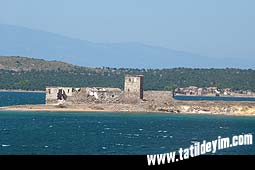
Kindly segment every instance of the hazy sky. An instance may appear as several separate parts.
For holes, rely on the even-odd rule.
[[[216,57],[235,57],[239,58],[246,57],[255,57],[255,0],[0,0],[0,23],[22,26],[43,30],[81,39],[96,42],[138,42],[165,47],[173,49],[195,53],[202,55]]]

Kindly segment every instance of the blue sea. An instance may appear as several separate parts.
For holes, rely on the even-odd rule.
[[[45,98],[46,94],[42,92],[0,92],[0,107],[3,106],[19,105],[28,104],[45,104]]]
[[[27,112],[5,111],[0,111],[0,155],[26,154],[33,155],[78,155],[138,155],[163,153],[177,151],[180,147],[184,148],[188,147],[195,142],[199,142],[215,140],[219,137],[231,137],[235,135],[250,133],[254,135],[255,131],[255,117],[245,117],[223,116],[176,114],[138,113],[93,113],[89,112],[85,113],[67,112],[68,113],[46,112]],[[45,93],[16,93],[0,92],[0,106],[9,105],[37,103],[39,104],[44,103]],[[216,154],[221,155],[255,155],[255,145],[248,146],[239,146],[217,151]],[[2,96],[8,95],[8,100]]]

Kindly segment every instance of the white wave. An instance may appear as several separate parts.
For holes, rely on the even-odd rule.
[[[118,146],[124,146],[124,144],[120,143],[115,144]]]
[[[106,147],[102,147],[103,150],[104,148],[104,150],[108,148]]]
[[[139,129],[139,131],[142,131],[144,129]]]
[[[4,144],[3,144],[0,146],[4,147],[8,147],[12,145]]]

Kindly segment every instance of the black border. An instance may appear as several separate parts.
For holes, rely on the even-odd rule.
[[[0,166],[11,168],[11,166],[21,168],[21,166],[25,168],[31,167],[32,168],[42,168],[63,167],[68,168],[83,169],[88,167],[92,168],[103,167],[103,168],[112,167],[120,169],[127,168],[147,168],[151,169],[156,168],[182,168],[209,169],[213,168],[220,169],[224,166],[229,167],[249,167],[249,166],[253,167],[255,162],[255,155],[249,156],[242,155],[230,156],[232,155],[224,156],[219,155],[201,156],[195,157],[185,160],[168,164],[162,165],[155,165],[147,166],[147,159],[146,155],[133,156],[125,155],[79,155],[81,156],[75,155],[0,155]]]

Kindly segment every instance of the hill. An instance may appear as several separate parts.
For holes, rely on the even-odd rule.
[[[170,90],[175,87],[181,87],[194,86],[203,87],[216,86],[220,88],[232,88],[238,90],[250,90],[255,91],[255,70],[249,69],[233,69],[229,68],[223,69],[200,69],[184,68],[162,69],[140,69],[118,68],[111,68],[107,67],[99,68],[95,68],[81,67],[57,61],[48,61],[28,58],[20,57],[0,57],[0,89],[13,89],[36,90],[44,90],[46,86],[54,86],[91,87],[95,86],[108,87],[116,87],[123,88],[123,79],[125,74],[143,74],[145,77],[145,90]]]
[[[58,61],[46,61],[42,59],[37,59],[24,57],[14,56],[0,56],[0,69],[6,70],[21,71],[25,71],[38,70],[36,71],[43,70],[67,70],[72,70],[79,66],[77,66]]]

